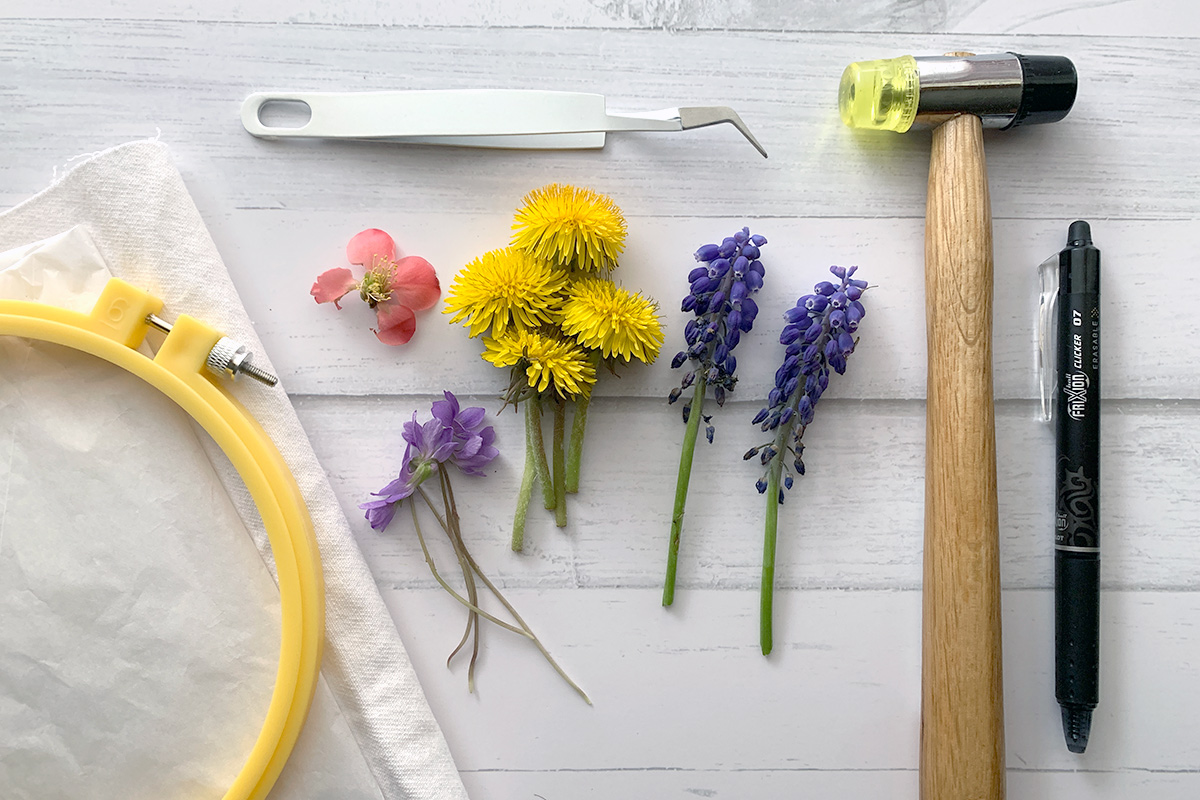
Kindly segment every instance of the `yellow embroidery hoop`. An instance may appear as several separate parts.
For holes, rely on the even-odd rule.
[[[153,359],[137,351],[150,327],[148,317],[162,309],[162,301],[119,279],[110,280],[89,315],[35,302],[0,300],[0,334],[52,343],[94,355],[125,370],[156,388],[194,418],[222,449],[241,476],[262,517],[274,557],[280,594],[282,624],[279,667],[265,721],[255,745],[223,800],[261,800],[268,795],[290,755],[307,716],[319,673],[324,636],[324,587],[320,559],[312,523],[297,484],[277,448],[247,411],[208,377],[205,361],[222,334],[192,317],[180,316]]]

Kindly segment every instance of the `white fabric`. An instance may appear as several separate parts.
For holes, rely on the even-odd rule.
[[[0,781],[5,797],[205,797],[237,771],[261,722],[262,686],[269,688],[277,655],[278,609],[268,571],[273,568],[261,523],[235,472],[207,437],[193,437],[186,417],[162,411],[163,400],[118,370],[58,348],[34,347],[10,341],[0,343],[0,392]],[[272,798],[364,798],[454,800],[467,795],[386,609],[319,463],[285,394],[238,382],[232,390],[278,444],[305,495],[320,544],[327,590],[327,638],[322,674],[310,720]],[[52,238],[43,248],[13,253],[0,268],[0,295],[89,307],[106,268],[165,300],[164,317],[190,313],[251,347],[260,366],[271,367],[223,264],[164,146],[143,141],[115,148],[79,165],[48,190],[0,216],[0,252]],[[67,508],[45,501],[57,482],[69,481],[82,509],[77,528],[98,531],[90,540],[62,523]],[[141,692],[159,692],[186,708],[204,712],[175,724]],[[85,629],[46,612],[56,602],[96,610]],[[109,415],[98,422],[88,416],[118,400],[146,413],[154,424]],[[86,381],[75,403],[56,404],[68,381]],[[137,486],[121,486],[121,463],[142,465]],[[75,568],[59,596],[39,596],[31,587],[51,585]],[[86,454],[92,475],[69,471],[72,450]],[[175,513],[189,503],[207,509],[197,520]],[[225,488],[220,498],[204,492],[204,474]],[[130,445],[164,440],[180,443],[169,451]],[[71,667],[92,657],[108,659],[102,669]],[[103,781],[125,784],[125,794],[102,794]],[[241,660],[226,665],[229,674],[210,674],[235,651]],[[121,752],[105,751],[105,743],[121,742]],[[169,522],[150,522],[158,512]]]

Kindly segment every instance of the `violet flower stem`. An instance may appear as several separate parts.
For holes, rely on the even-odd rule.
[[[546,453],[541,423],[542,411],[542,404],[540,395],[535,394],[526,401],[533,404],[534,413],[532,423],[527,419],[527,432],[531,432],[534,445],[535,464],[538,478],[542,488],[544,505],[546,509],[556,509],[556,502],[554,490],[551,480],[550,468]]]
[[[424,539],[416,514],[415,504],[411,503],[415,529],[427,563],[434,577],[445,590],[460,603],[473,612],[505,629],[529,639],[535,638],[529,632],[498,619],[487,612],[472,604],[451,587],[441,576],[436,567]],[[429,505],[429,499],[427,494],[424,499]],[[430,505],[431,510],[438,516],[436,510]]]
[[[566,673],[550,654],[543,644],[516,610],[495,585],[487,578],[464,545],[462,552],[468,563],[481,581],[518,623],[555,671],[591,706],[592,702],[586,693]],[[453,527],[458,527],[458,520],[452,487],[447,479],[446,486],[448,492],[450,508],[453,512],[455,522]],[[461,542],[461,532],[458,535]]]
[[[515,552],[522,552],[528,507],[531,499],[533,485],[537,471],[535,449],[532,430],[534,425],[540,425],[540,421],[532,401],[527,401],[525,407],[525,441],[526,457],[522,480],[518,494],[511,540],[511,549]]]
[[[697,376],[682,449],[676,489],[669,544],[667,569],[662,600],[662,606],[670,606],[673,602],[675,589],[677,565],[684,514],[695,447],[703,412],[703,404],[707,386],[705,375],[702,373]]]
[[[460,520],[455,503],[448,473],[439,470],[439,477],[443,498],[443,505],[446,510],[446,518],[450,523],[450,538],[463,570],[469,592],[468,597],[478,604],[478,596],[473,569],[468,562],[466,546],[461,534]],[[468,692],[474,692],[474,677],[480,646],[480,629],[477,618],[475,618],[472,653],[468,668]]]
[[[561,528],[567,526],[566,493],[566,472],[564,442],[565,436],[565,401],[559,399],[555,401],[554,414],[552,447],[553,451],[553,485],[555,501],[555,513],[556,525]]]
[[[590,395],[582,395],[576,400],[566,464],[566,493],[577,493],[579,489],[582,450],[590,403]]]

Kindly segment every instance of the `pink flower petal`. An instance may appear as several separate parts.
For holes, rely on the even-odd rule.
[[[346,253],[348,261],[353,264],[365,266],[369,268],[374,264],[377,254],[390,262],[395,257],[395,246],[393,238],[382,230],[373,228],[362,231],[354,236],[347,245]]]
[[[340,309],[339,300],[351,291],[357,289],[358,285],[351,272],[348,268],[338,267],[329,270],[319,275],[310,292],[318,304],[332,302]]]
[[[379,327],[375,332],[380,341],[389,345],[401,345],[407,343],[415,333],[416,327],[416,320],[413,310],[397,302],[393,299],[377,305],[376,310]]]
[[[395,270],[392,282],[393,299],[401,304],[418,311],[430,308],[436,303],[440,295],[440,286],[434,269],[425,258],[410,256],[401,259],[395,263]]]

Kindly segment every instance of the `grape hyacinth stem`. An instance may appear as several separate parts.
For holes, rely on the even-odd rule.
[[[668,561],[662,601],[662,606],[669,606],[673,603],[675,588],[678,557],[685,508],[696,442],[702,418],[703,404],[707,387],[705,376],[701,374],[696,377],[695,387],[684,438],[677,481],[668,554]]]
[[[566,493],[575,493],[579,492],[580,473],[582,450],[590,403],[590,395],[583,395],[576,399],[572,424],[572,431],[568,448],[566,471]]]
[[[525,463],[515,511],[511,543],[511,549],[515,552],[522,552],[528,507],[531,499],[533,484],[537,476],[537,460],[533,432],[534,426],[540,426],[540,417],[531,399],[525,406]]]
[[[776,459],[770,467],[768,477],[768,501],[764,535],[764,547],[760,596],[760,645],[763,656],[769,655],[773,646],[773,593],[775,566],[778,513],[778,494],[780,490],[782,459]]]
[[[567,526],[566,495],[566,471],[564,442],[565,438],[565,401],[560,399],[555,401],[553,428],[553,489],[555,501],[555,511],[556,525],[561,528]]]
[[[764,546],[760,595],[760,645],[763,656],[769,655],[773,647],[773,597],[778,519],[779,497],[785,456],[779,455],[770,461],[768,468],[767,507],[764,529]],[[781,425],[777,430],[773,449],[780,454],[785,454],[790,427]],[[787,405],[795,412],[801,395],[797,393]]]

